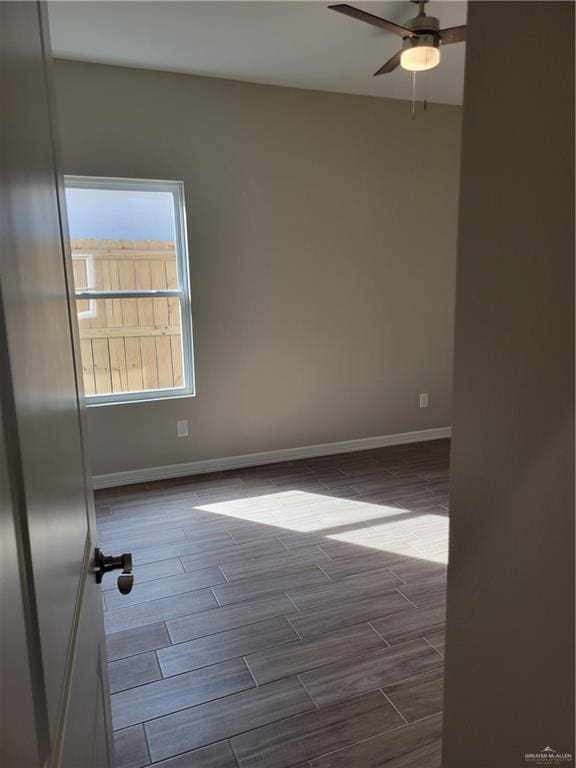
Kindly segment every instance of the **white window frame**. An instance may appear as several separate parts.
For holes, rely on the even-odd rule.
[[[176,269],[177,273],[178,287],[174,289],[134,289],[107,291],[86,289],[74,290],[74,298],[88,300],[91,307],[93,301],[98,299],[147,298],[179,298],[183,365],[183,386],[176,388],[156,389],[85,396],[86,406],[118,404],[195,396],[195,380],[190,289],[189,265],[187,241],[185,203],[183,182],[177,181],[67,175],[64,178],[65,188],[109,190],[127,190],[168,192],[173,195],[174,206]]]

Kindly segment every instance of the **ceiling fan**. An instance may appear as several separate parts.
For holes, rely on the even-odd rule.
[[[375,76],[392,72],[400,65],[405,69],[413,72],[429,70],[437,66],[440,62],[440,47],[446,45],[465,41],[465,25],[441,29],[438,18],[426,15],[425,6],[428,0],[410,0],[419,6],[418,14],[413,18],[400,25],[346,4],[329,5],[330,9],[402,37],[403,41],[403,48],[374,73]]]

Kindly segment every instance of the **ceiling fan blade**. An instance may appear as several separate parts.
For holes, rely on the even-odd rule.
[[[394,70],[400,65],[402,50],[400,50],[391,58],[378,70],[373,74],[376,76],[392,72]]]
[[[328,5],[329,9],[336,11],[350,17],[364,22],[379,28],[396,34],[402,37],[419,37],[417,34],[406,28],[387,20],[353,7],[347,4]]]
[[[456,43],[465,41],[466,37],[466,26],[464,25],[444,29],[439,32],[441,43],[445,45],[448,44]]]

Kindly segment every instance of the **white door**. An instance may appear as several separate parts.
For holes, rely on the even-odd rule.
[[[50,63],[45,8],[38,2],[0,2],[0,110],[2,129],[0,199],[2,246],[0,261],[0,414],[1,596],[0,765],[4,768],[111,768],[113,763],[100,588],[93,574],[95,530],[92,495],[83,446],[81,378],[77,367],[75,314],[69,300],[70,277],[63,198],[59,185],[50,84]]]

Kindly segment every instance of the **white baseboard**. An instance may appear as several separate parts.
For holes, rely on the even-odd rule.
[[[99,489],[205,473],[314,457],[365,450],[401,444],[406,444],[446,438],[451,436],[451,427],[437,428],[323,444],[276,450],[237,456],[196,461],[185,463],[118,472],[93,476],[93,488]]]

